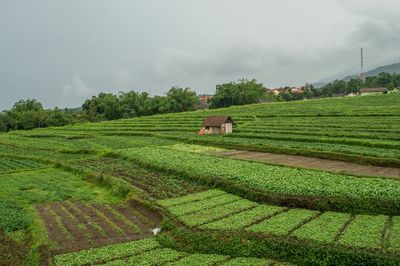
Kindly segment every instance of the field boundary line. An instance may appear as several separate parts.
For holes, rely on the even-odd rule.
[[[381,243],[382,249],[383,251],[387,251],[390,247],[390,239],[392,235],[392,229],[391,231],[393,224],[393,217],[391,216],[389,216],[382,231],[382,245]]]
[[[290,236],[291,235],[297,230],[304,226],[312,221],[313,221],[320,217],[324,212],[318,212],[313,216],[301,222],[297,225],[290,229],[286,235],[286,236]]]
[[[192,227],[196,227],[196,228],[207,224],[221,220],[230,216],[233,215],[241,213],[245,211],[251,210],[259,206],[260,205],[256,205],[251,207],[250,207],[246,209],[242,209],[228,214],[222,216],[218,218],[212,219],[211,221],[203,222],[205,223],[198,224],[195,226]],[[220,206],[215,206],[218,207],[223,205],[218,205]]]
[[[340,239],[340,238],[343,234],[349,225],[356,219],[356,215],[352,214],[351,214],[350,218],[347,220],[339,230],[335,236],[332,242],[332,245],[337,246],[337,244]]]
[[[191,215],[199,212],[213,209],[217,207],[223,206],[229,204],[242,200],[244,199],[242,198],[238,198],[240,199],[236,199],[232,201],[221,203],[208,208],[206,208],[199,210],[194,211],[186,213],[182,215],[176,216],[178,215],[174,215],[179,218],[180,217],[186,216],[187,215]]]

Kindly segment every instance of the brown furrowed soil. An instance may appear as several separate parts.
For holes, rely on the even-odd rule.
[[[311,169],[339,173],[361,176],[383,177],[396,178],[400,178],[400,168],[384,167],[361,165],[353,163],[332,160],[306,157],[307,156],[277,154],[258,152],[231,150],[224,150],[226,151],[212,153],[215,155],[231,158],[273,164]]]
[[[118,206],[99,204],[92,204],[76,201],[66,201],[49,204],[42,204],[35,206],[46,227],[50,239],[58,244],[50,249],[52,255],[57,254],[122,242],[144,238],[152,235],[152,229],[158,226],[160,220],[160,216],[142,206],[138,208],[129,204]]]

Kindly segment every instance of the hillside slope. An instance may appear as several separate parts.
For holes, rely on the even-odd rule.
[[[335,98],[247,105],[220,109],[189,112],[143,117],[98,123],[90,123],[12,133],[33,136],[55,136],[76,138],[85,137],[88,142],[91,137],[98,135],[109,136],[135,136],[142,135],[227,148],[289,154],[296,154],[383,166],[400,166],[400,154],[398,150],[400,146],[400,95],[392,95],[362,97]],[[197,133],[201,126],[202,121],[206,116],[219,114],[231,115],[237,124],[233,134],[222,136],[199,136]]]

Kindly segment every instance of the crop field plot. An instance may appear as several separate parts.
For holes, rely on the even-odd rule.
[[[0,134],[0,265],[252,265],[286,265],[278,261],[287,261],[304,265],[338,265],[342,264],[367,265],[400,265],[400,180],[394,176],[356,174],[360,167],[375,166],[383,171],[400,169],[400,94],[380,96],[265,103],[225,108],[166,114],[92,123],[78,123],[62,127],[44,128]],[[236,123],[231,135],[198,135],[203,119],[210,115],[230,115]],[[250,161],[265,152],[287,158],[303,157],[309,159],[310,165],[300,166],[263,161]],[[352,169],[346,174],[325,169],[311,170],[312,165],[324,160],[334,168],[337,162],[344,163]],[[154,228],[161,228],[153,238]]]
[[[176,151],[154,147],[144,147],[144,148],[124,150],[120,152],[133,160],[158,169],[162,171],[169,171],[176,172],[189,177],[224,183],[228,182],[239,185],[244,188],[261,191],[266,194],[274,194],[295,196],[318,197],[321,202],[325,201],[329,198],[342,201],[341,210],[354,212],[361,211],[389,213],[396,213],[400,208],[400,188],[398,180],[375,178],[362,178],[341,174],[335,174],[311,170],[290,168],[218,157],[182,151]],[[384,203],[390,203],[391,207],[381,208]],[[304,202],[305,205],[313,203]]]
[[[381,96],[352,99],[326,99],[285,103],[256,104],[247,106],[240,106],[221,109],[142,117],[97,123],[88,123],[55,128],[34,130],[32,134],[62,134],[66,136],[70,134],[97,136],[123,136],[145,137],[154,136],[185,141],[193,141],[202,144],[224,146],[239,149],[294,154],[348,161],[364,162],[380,166],[381,164],[400,167],[400,156],[398,152],[400,139],[399,96],[395,95],[387,96]],[[229,114],[237,121],[236,133],[225,136],[197,136],[197,132],[205,115]],[[119,143],[115,142],[114,147],[118,147]]]
[[[296,239],[339,246],[348,247],[356,249],[375,250],[381,251],[388,250],[395,254],[399,251],[399,235],[400,221],[398,216],[392,218],[384,215],[352,215],[347,213],[333,212],[321,212],[304,209],[290,208],[259,204],[246,200],[238,200],[232,203],[220,202],[220,198],[230,195],[225,193],[221,196],[216,189],[186,196],[162,200],[157,202],[168,210],[187,226],[205,230],[220,231],[246,231],[250,233],[258,233],[267,236],[285,236],[289,239]],[[190,210],[190,214],[182,215],[186,210]],[[195,206],[205,206],[199,209]],[[180,210],[178,216],[176,210]]]
[[[72,250],[78,250],[90,247],[101,246],[107,244],[122,242],[147,237],[152,235],[152,229],[158,226],[159,221],[157,216],[146,216],[149,212],[143,212],[130,206],[123,206],[104,204],[87,203],[80,201],[63,201],[55,203],[37,205],[36,208],[46,227],[50,238],[57,243],[57,252]]]
[[[109,175],[124,179],[138,188],[146,192],[150,196],[156,199],[169,198],[176,196],[181,196],[208,189],[205,187],[189,180],[185,180],[177,176],[154,171],[150,171],[142,168],[134,163],[120,159],[112,158],[91,158],[93,159],[75,160],[71,165],[79,169],[92,171],[98,173]]]
[[[177,251],[169,248],[163,248],[157,241],[152,238],[147,239],[117,244],[96,248],[89,249],[76,252],[57,255],[54,260],[56,266],[71,265],[109,265],[162,265],[175,266],[192,265],[197,266],[216,265],[224,265],[228,266],[241,265],[252,265],[256,266],[273,265],[292,265],[288,263],[281,263],[270,259],[250,258],[239,257],[235,258],[216,254],[206,254],[194,253],[194,254]]]
[[[9,172],[23,170],[38,168],[45,167],[45,165],[41,163],[29,160],[18,159],[7,157],[0,157],[0,174],[2,174],[6,172]]]

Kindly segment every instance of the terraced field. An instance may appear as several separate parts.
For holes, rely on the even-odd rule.
[[[160,138],[199,143],[205,145],[228,147],[238,149],[290,154],[295,154],[377,165],[400,167],[399,142],[400,138],[399,95],[382,95],[372,97],[311,100],[286,103],[255,104],[250,106],[162,115],[106,122],[95,124],[84,124],[44,130],[36,130],[27,134],[38,136],[91,136],[95,135],[112,136],[147,136],[152,135]],[[204,116],[211,115],[230,114],[238,124],[234,134],[225,136],[196,136]]]
[[[200,265],[222,265],[226,266],[243,265],[252,265],[256,266],[273,265],[290,265],[292,264],[278,262],[273,260],[265,259],[238,257],[234,258],[216,254],[190,254],[163,247],[156,241],[149,237],[148,239],[107,246],[95,249],[83,250],[78,252],[59,255],[55,257],[55,265],[132,265]]]
[[[314,163],[325,158],[353,164],[355,168],[370,165],[387,169],[400,169],[400,95],[311,100],[283,103],[258,104],[221,109],[142,117],[97,123],[78,124],[62,127],[10,132],[0,136],[0,265],[279,265],[281,261],[302,265],[400,265],[400,180],[394,176],[371,176],[344,174],[333,171],[314,170],[278,162],[255,162],[220,156],[241,151],[251,155],[255,152],[267,152],[281,156],[298,155],[305,156]],[[230,114],[237,124],[233,134],[223,136],[197,135],[204,117],[211,114]]]
[[[209,190],[209,191],[197,193],[187,196],[157,201],[160,205],[164,207],[176,218],[188,226],[205,230],[228,231],[238,231],[262,234],[266,237],[273,236],[283,236],[300,240],[314,241],[330,245],[334,247],[341,246],[356,249],[365,249],[370,251],[399,253],[397,242],[397,223],[391,223],[392,219],[398,222],[399,216],[373,215],[353,215],[348,213],[332,212],[321,212],[305,209],[280,207],[279,206],[259,204],[227,193],[219,190]]]

